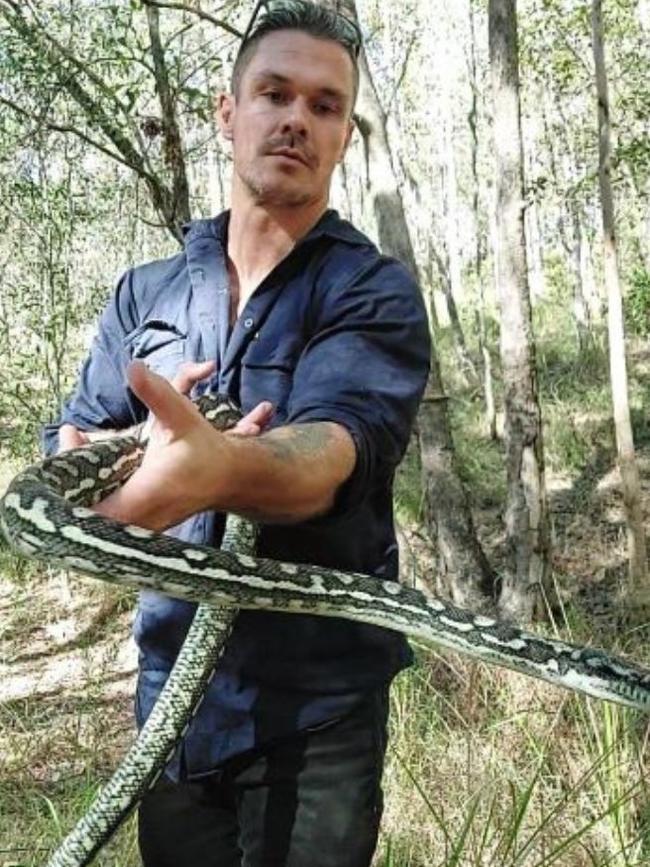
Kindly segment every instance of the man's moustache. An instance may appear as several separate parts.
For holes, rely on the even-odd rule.
[[[297,145],[293,138],[274,139],[266,144],[263,153],[265,155],[272,155],[278,151],[286,148],[297,152],[304,161],[309,165],[313,165],[314,160],[312,155]]]

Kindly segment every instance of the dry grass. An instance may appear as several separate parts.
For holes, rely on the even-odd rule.
[[[553,864],[571,867],[583,865],[637,865],[650,863],[650,841],[646,824],[645,749],[646,723],[627,712],[561,692],[545,684],[446,654],[445,658],[422,654],[418,668],[396,682],[393,694],[392,738],[385,778],[387,794],[381,853],[376,864],[416,867],[540,867]]]
[[[136,658],[135,648],[128,640],[132,594],[112,586],[81,580],[60,571],[42,569],[19,559],[0,546],[0,822],[0,867],[30,867],[43,864],[47,855],[88,806],[101,782],[109,776],[133,736],[132,703]],[[124,867],[138,864],[133,823],[129,824],[96,863]],[[0,490],[16,469],[3,461],[0,482]]]

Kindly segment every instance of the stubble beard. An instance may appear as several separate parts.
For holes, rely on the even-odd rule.
[[[254,169],[246,168],[240,174],[240,178],[256,205],[283,207],[298,207],[306,205],[312,202],[314,197],[311,191],[297,187],[286,186],[280,181],[268,181],[257,175]]]

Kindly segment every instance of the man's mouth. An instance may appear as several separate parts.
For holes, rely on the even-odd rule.
[[[286,147],[273,150],[270,155],[277,156],[281,156],[289,158],[299,162],[306,166],[310,166],[305,156],[299,150],[287,147]]]

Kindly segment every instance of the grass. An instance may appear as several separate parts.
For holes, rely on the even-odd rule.
[[[417,652],[417,665],[394,681],[391,699],[391,735],[385,770],[385,813],[374,867],[636,867],[650,864],[650,800],[647,783],[649,726],[646,718],[611,705],[585,699],[513,673],[426,650]],[[0,711],[0,867],[39,865],[86,808],[132,738],[130,699],[133,675],[123,656],[132,597],[118,589],[47,572],[18,559],[0,545],[0,661],[3,671]],[[553,330],[557,311],[542,312],[539,362],[549,489],[554,525],[554,571],[564,609],[560,634],[579,642],[604,644],[641,662],[650,660],[644,629],[621,631],[614,615],[616,593],[625,580],[625,555],[620,500],[613,472],[614,456],[605,357],[601,340],[580,354],[569,328]],[[447,373],[453,431],[463,475],[473,497],[481,537],[493,561],[499,563],[505,486],[502,444],[486,439],[480,398],[466,385],[455,386],[450,368]],[[642,409],[650,391],[650,373],[643,360],[632,368],[631,390],[642,477],[648,477],[650,434]],[[417,462],[411,457],[400,470],[396,503],[400,521],[417,523],[422,511]],[[95,862],[106,867],[135,867],[138,863],[135,822],[131,820]]]
[[[77,777],[71,777],[60,783],[46,786],[26,786],[18,790],[2,785],[0,792],[5,827],[0,826],[0,863],[5,867],[41,867],[76,821],[88,808],[95,796],[102,781],[96,777],[86,774]],[[135,819],[130,819],[121,829],[109,846],[104,849],[93,863],[107,867],[134,867],[140,863],[137,852]]]
[[[634,715],[613,707],[572,696],[512,674],[466,663],[462,658],[445,657],[445,663],[427,654],[420,658],[418,668],[397,680],[393,693],[392,733],[385,776],[387,799],[378,867],[453,867],[536,867],[618,864],[628,867],[649,863],[648,826],[643,807],[647,801],[642,756],[642,733],[636,728]]]

